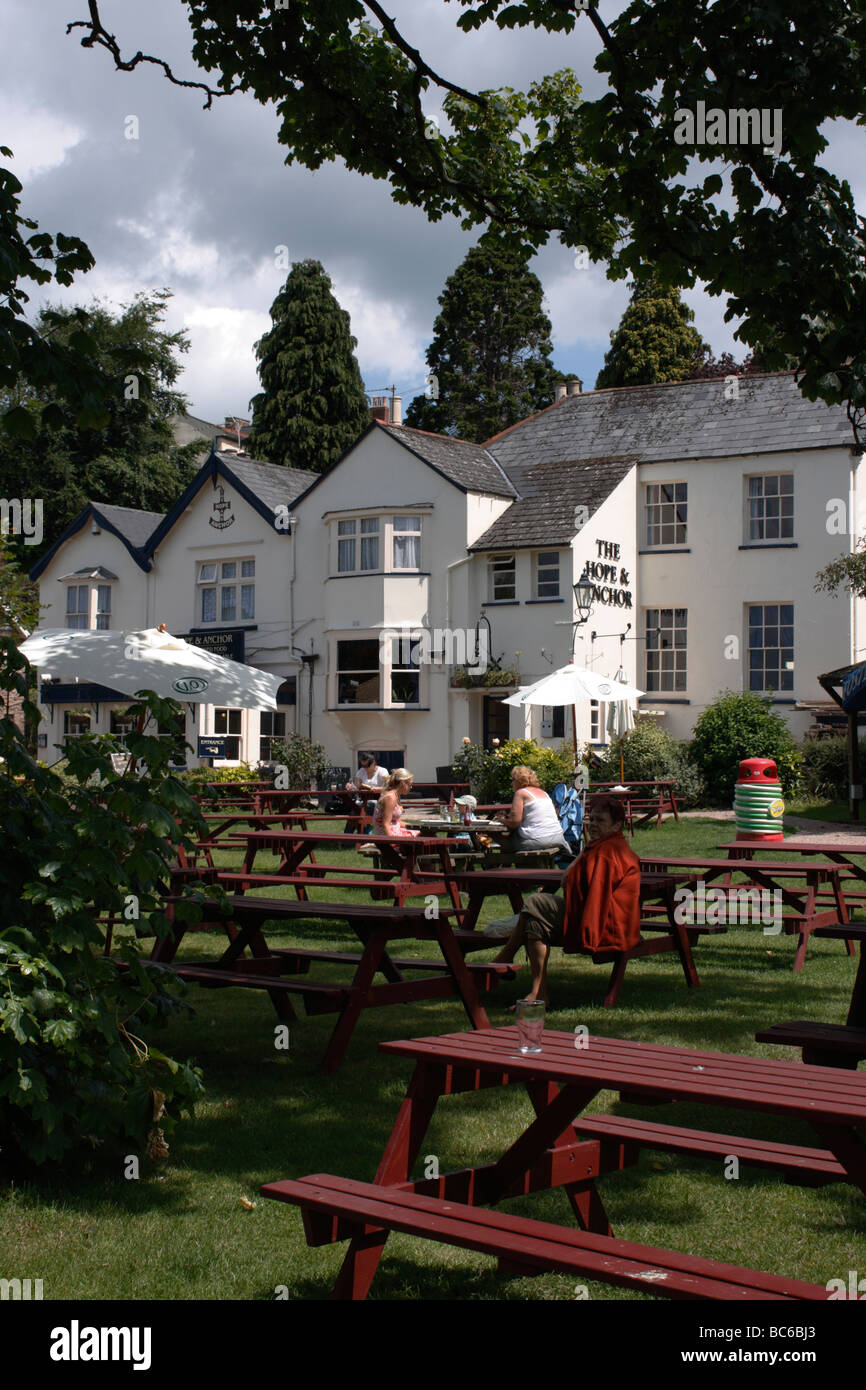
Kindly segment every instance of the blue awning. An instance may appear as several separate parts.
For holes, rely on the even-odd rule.
[[[863,663],[847,674],[842,683],[842,708],[847,712],[852,713],[866,709],[866,663]]]

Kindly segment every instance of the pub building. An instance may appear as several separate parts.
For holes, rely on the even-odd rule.
[[[40,627],[137,630],[165,623],[173,634],[281,677],[276,712],[200,706],[185,711],[190,764],[269,761],[272,741],[295,730],[323,744],[330,763],[355,769],[359,750],[371,750],[384,767],[409,766],[420,780],[432,780],[467,738],[478,744],[528,735],[555,746],[572,735],[570,708],[512,708],[503,698],[573,659],[603,676],[621,676],[645,691],[637,717],[656,719],[677,738],[688,737],[700,712],[724,689],[764,693],[799,738],[829,701],[817,674],[860,660],[866,647],[864,601],[814,592],[815,575],[865,532],[863,457],[843,408],[805,400],[789,372],[763,375],[581,392],[579,381],[561,384],[551,406],[480,445],[404,427],[397,397],[381,408],[356,442],[324,476],[253,460],[217,439],[196,477],[164,517],[92,500],[34,568],[43,607]],[[89,730],[125,733],[128,699],[110,690],[42,671],[40,757],[53,763],[67,740]],[[587,702],[576,707],[578,741],[598,747],[608,741],[606,707]]]

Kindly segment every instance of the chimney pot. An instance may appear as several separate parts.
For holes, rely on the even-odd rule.
[[[564,398],[567,394],[567,384],[564,382],[557,382],[555,385],[554,401],[557,402]]]
[[[579,378],[573,378],[568,380],[567,385],[567,392],[569,396],[577,395],[582,393],[582,380]]]
[[[391,414],[391,423],[396,426],[402,425],[402,396],[395,395],[390,398]]]

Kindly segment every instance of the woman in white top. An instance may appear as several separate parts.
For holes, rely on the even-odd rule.
[[[555,808],[548,794],[540,788],[537,775],[530,767],[521,764],[512,770],[513,801],[509,810],[501,815],[501,819],[512,833],[501,842],[502,850],[508,854],[528,849],[568,849]]]

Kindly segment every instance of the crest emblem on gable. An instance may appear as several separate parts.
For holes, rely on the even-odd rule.
[[[235,518],[231,511],[231,503],[225,500],[223,485],[216,485],[219,493],[219,500],[214,503],[213,510],[218,516],[209,518],[209,524],[216,529],[225,529],[235,522]]]

